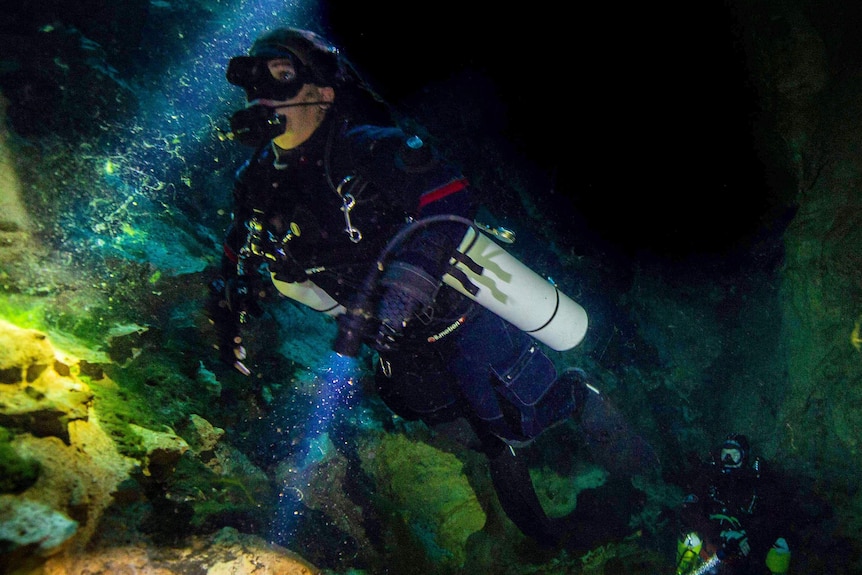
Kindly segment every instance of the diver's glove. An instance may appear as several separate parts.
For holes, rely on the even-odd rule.
[[[433,302],[440,285],[440,283],[420,268],[403,262],[395,262],[387,270],[380,283],[383,288],[383,294],[378,305],[377,316],[380,322],[373,346],[378,351],[392,351],[396,349],[398,340],[411,319],[427,310]]]
[[[722,558],[727,557],[746,557],[750,552],[750,544],[748,539],[747,532],[740,528],[736,530],[725,530],[720,533],[721,549]]]
[[[206,303],[205,311],[215,330],[216,340],[220,360],[245,375],[249,375],[250,371],[243,363],[247,356],[240,333],[241,324],[245,323],[250,315],[258,316],[263,312],[257,301],[258,295],[251,285],[253,283],[240,278],[233,278],[226,280],[217,277],[209,285],[210,295]]]

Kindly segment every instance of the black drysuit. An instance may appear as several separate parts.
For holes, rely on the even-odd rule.
[[[559,376],[551,361],[528,335],[441,282],[460,243],[477,210],[466,179],[419,140],[394,127],[355,125],[332,113],[310,139],[296,149],[275,154],[272,145],[264,146],[237,174],[233,226],[227,236],[221,286],[239,280],[255,281],[256,270],[263,261],[279,281],[291,282],[310,280],[350,310],[387,244],[404,228],[433,216],[441,218],[432,225],[419,227],[392,250],[373,300],[374,312],[365,340],[380,354],[376,384],[382,399],[397,415],[433,425],[461,418],[468,419],[481,442],[502,507],[524,533],[544,543],[557,544],[576,525],[574,518],[551,520],[544,513],[535,494],[526,465],[509,446],[528,442],[548,427],[571,416],[587,396],[583,372],[574,369]],[[233,336],[234,325],[224,325],[220,332],[226,340]],[[596,536],[603,532],[597,525],[579,527]],[[391,315],[388,329],[378,328],[378,319]]]

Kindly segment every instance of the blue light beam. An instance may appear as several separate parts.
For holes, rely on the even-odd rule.
[[[305,421],[299,423],[290,433],[298,440],[287,476],[283,478],[271,529],[270,541],[282,545],[288,544],[296,538],[304,512],[305,504],[303,500],[314,488],[313,482],[321,480],[317,477],[318,466],[326,460],[333,446],[333,441],[330,433],[337,418],[344,417],[352,410],[358,395],[357,381],[360,370],[357,359],[330,352],[312,387],[316,392],[311,411]]]

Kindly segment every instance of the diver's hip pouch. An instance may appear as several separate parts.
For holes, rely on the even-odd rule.
[[[520,356],[514,364],[503,372],[497,369],[492,370],[499,382],[495,387],[505,419],[511,427],[525,437],[533,439],[550,426],[569,416],[574,407],[571,391],[554,389],[557,378],[557,371],[552,361],[540,350],[535,346],[529,346]]]
[[[520,357],[507,369],[503,372],[496,368],[492,369],[500,384],[498,391],[511,402],[516,405],[525,406],[534,406],[546,393],[556,378],[556,370],[550,359],[535,346],[530,346],[521,353]]]

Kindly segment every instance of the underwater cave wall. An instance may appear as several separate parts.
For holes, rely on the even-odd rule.
[[[786,349],[787,381],[775,382],[777,393],[785,395],[767,455],[789,469],[800,471],[801,480],[809,481],[815,492],[832,503],[845,533],[858,533],[862,523],[862,501],[855,486],[860,470],[859,430],[862,426],[862,345],[860,334],[862,283],[862,196],[859,192],[862,157],[859,150],[862,139],[862,59],[850,47],[856,35],[851,28],[859,23],[859,10],[846,3],[801,3],[776,5],[757,16],[740,6],[746,48],[762,100],[763,111],[774,123],[779,147],[771,152],[781,155],[795,180],[795,189],[779,190],[797,210],[784,235],[785,257],[781,278],[782,338]]]

